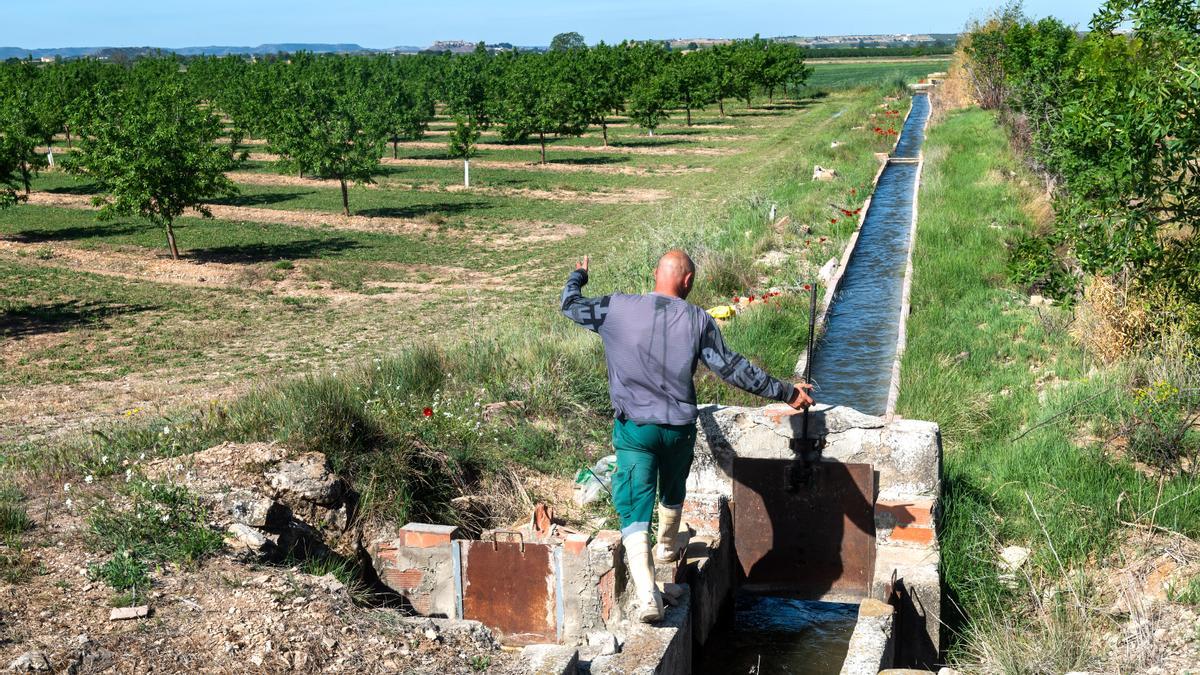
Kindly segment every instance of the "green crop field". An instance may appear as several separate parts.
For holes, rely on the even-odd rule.
[[[813,71],[806,84],[812,90],[843,88],[853,86],[884,84],[898,80],[913,82],[931,73],[945,71],[951,62],[948,57],[944,59],[915,59],[908,61],[895,59],[863,60],[859,62],[834,62],[809,64]]]

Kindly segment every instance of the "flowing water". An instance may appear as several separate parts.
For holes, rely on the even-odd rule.
[[[897,345],[902,291],[909,249],[918,165],[914,163],[889,163],[880,176],[854,250],[847,265],[839,290],[828,311],[824,333],[814,353],[811,367],[816,399],[822,403],[847,406],[871,415],[884,415]],[[924,124],[929,112],[928,96],[918,95],[913,98],[913,105],[894,153],[897,158],[917,158],[924,139]]]
[[[794,675],[825,675],[838,672],[846,656],[847,646],[857,618],[857,605],[815,602],[739,593],[735,599],[733,625],[719,639],[711,639],[695,663],[695,671],[704,675],[746,675],[750,673],[776,673]]]
[[[824,334],[812,358],[812,377],[818,402],[849,406],[874,416],[885,413],[898,337],[902,292],[910,242],[918,165],[914,162],[892,162],[882,171],[838,292],[829,309]],[[712,636],[696,662],[696,672],[712,675],[787,674],[826,675],[840,671],[857,616],[857,606],[741,594],[736,597],[732,624]],[[912,107],[892,156],[901,159],[918,159],[924,139],[924,126],[929,113],[928,96],[914,95]]]

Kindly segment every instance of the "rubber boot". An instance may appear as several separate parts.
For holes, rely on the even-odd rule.
[[[675,563],[678,559],[678,543],[677,539],[681,521],[682,508],[670,508],[660,505],[657,509],[658,517],[657,542],[654,555],[655,563]]]
[[[627,535],[623,541],[627,559],[629,572],[634,584],[636,606],[634,613],[636,619],[647,624],[661,620],[663,616],[662,598],[655,582],[648,532],[642,531]]]

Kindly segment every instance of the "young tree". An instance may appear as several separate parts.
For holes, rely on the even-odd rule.
[[[139,216],[164,229],[173,259],[180,258],[173,227],[174,221],[189,209],[211,218],[205,202],[218,197],[236,194],[236,187],[224,174],[237,166],[234,150],[237,139],[228,145],[217,145],[217,139],[224,134],[220,118],[199,106],[178,75],[173,59],[166,64],[139,63],[139,77],[124,87],[106,92],[86,102],[72,123],[79,131],[79,149],[64,162],[72,172],[86,176],[100,185],[105,195],[94,198],[103,220],[120,215]]]
[[[449,133],[449,152],[452,157],[464,159],[464,188],[470,188],[470,159],[478,153],[477,145],[480,133],[471,120],[461,118],[456,120],[455,128]]]
[[[502,137],[510,141],[523,141],[536,134],[540,143],[542,164],[546,162],[546,135],[579,136],[586,130],[589,122],[589,112],[585,106],[586,102],[580,92],[583,82],[574,77],[570,52],[551,52],[546,54],[524,54],[514,57],[508,67],[504,97],[502,101],[501,115],[504,126],[501,131]]]
[[[650,136],[663,120],[669,116],[668,110],[672,99],[672,84],[666,71],[669,52],[659,43],[643,43],[631,48],[630,55],[630,77],[632,82],[630,90],[629,115],[639,126],[648,130]]]
[[[418,62],[384,56],[376,57],[372,66],[379,81],[380,92],[384,107],[383,112],[394,159],[398,157],[398,142],[405,140],[416,140],[423,137],[429,122],[434,117],[434,104],[425,82],[418,71],[409,65]]]
[[[752,97],[756,87],[765,84],[767,63],[767,41],[756,35],[748,40],[740,40],[734,43],[734,47],[730,57],[730,74],[732,91],[750,107],[752,103]]]
[[[18,179],[26,197],[30,194],[32,177],[48,164],[47,157],[39,147],[49,145],[57,128],[53,115],[47,114],[48,100],[45,88],[47,78],[33,65],[25,61],[4,68],[0,76],[0,134],[3,138],[0,149],[3,154],[0,164],[8,166]]]
[[[306,54],[276,66],[275,88],[271,95],[273,117],[268,126],[267,140],[284,158],[280,164],[318,178],[338,180],[340,186],[344,215],[350,216],[348,182],[372,183],[379,166],[387,131],[384,96],[380,84],[369,77],[369,70],[362,61],[338,57],[316,58]]]
[[[692,126],[692,109],[701,108],[717,100],[717,78],[716,63],[708,52],[674,53],[668,63],[666,74],[673,97],[679,104],[685,106],[686,122],[687,126]]]
[[[443,85],[442,97],[452,115],[469,117],[478,128],[487,129],[490,125],[497,96],[496,91],[502,82],[502,74],[496,62],[500,60],[490,55],[481,42],[472,54],[467,55],[449,56],[450,61],[446,69]]]

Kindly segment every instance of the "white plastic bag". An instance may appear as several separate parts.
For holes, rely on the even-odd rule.
[[[601,497],[602,492],[608,494],[611,488],[611,477],[616,467],[616,455],[608,455],[598,460],[593,467],[580,469],[577,473],[575,479],[576,485],[574,499],[578,505],[584,505],[595,501]]]

